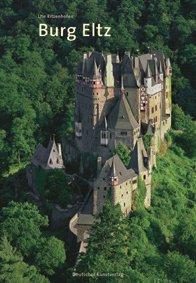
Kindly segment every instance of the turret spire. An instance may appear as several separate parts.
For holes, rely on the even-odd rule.
[[[159,65],[159,74],[163,74],[162,64],[160,60]]]
[[[94,59],[94,67],[93,74],[95,77],[99,77],[100,73],[98,68],[97,65],[96,61]]]
[[[168,58],[166,58],[166,65],[168,68],[171,67],[170,59]]]
[[[146,71],[147,78],[151,78],[152,76],[151,69],[150,68],[149,61],[147,64],[147,73]]]
[[[114,186],[118,185],[118,178],[116,170],[115,159],[115,155],[112,160],[112,162],[110,172],[110,181],[112,186]]]
[[[111,172],[110,177],[113,178],[117,177],[115,164],[114,159],[113,157],[111,168]]]

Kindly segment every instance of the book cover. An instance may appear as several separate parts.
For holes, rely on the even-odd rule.
[[[0,4],[0,283],[47,282],[194,282],[196,277],[195,260],[195,150],[196,146],[195,103],[195,2],[190,0],[177,1],[112,0],[58,1],[2,0]]]

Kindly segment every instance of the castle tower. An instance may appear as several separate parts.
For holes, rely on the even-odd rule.
[[[100,68],[99,69],[96,62],[94,59],[94,64],[93,75],[91,83],[92,93],[92,108],[93,106],[92,113],[92,126],[94,127],[100,122],[100,118],[103,110],[106,99],[105,95],[104,97],[105,91],[105,87],[103,83],[102,76]]]
[[[107,160],[101,169],[94,182],[93,187],[93,213],[98,215],[101,211],[105,202],[108,198],[112,201],[114,205],[118,203],[121,207],[122,212],[126,215],[131,211],[133,203],[132,194],[133,190],[135,190],[137,185],[137,176],[132,169],[127,169],[122,162],[117,154]]]

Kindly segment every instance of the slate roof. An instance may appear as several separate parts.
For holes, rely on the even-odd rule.
[[[147,170],[147,160],[148,156],[144,146],[142,138],[140,136],[137,141],[133,150],[131,153],[130,167],[138,174]]]
[[[79,214],[78,220],[77,221],[77,225],[92,225],[94,223],[95,219],[93,215],[91,214]]]
[[[121,77],[124,73],[130,75],[126,77],[125,86],[134,87],[138,87],[142,84],[147,72],[147,66],[149,62],[150,68],[150,72],[155,80],[155,73],[159,74],[160,73],[165,73],[166,66],[170,66],[169,58],[165,58],[164,54],[161,52],[157,52],[144,54],[137,56],[130,56],[130,52],[126,52],[119,63],[118,57],[120,57],[116,54],[111,54],[112,58],[113,70],[114,81],[116,86],[120,86]],[[96,51],[92,51],[87,57],[83,59],[83,61],[78,64],[78,75],[83,75],[81,76],[92,78],[94,73],[95,67],[95,63],[99,69],[102,77],[103,83],[104,81],[106,66],[106,54],[100,53]],[[155,82],[153,79],[153,85]]]
[[[113,168],[115,168],[115,176],[118,177],[118,181],[120,185],[122,183],[129,179],[131,179],[137,176],[133,169],[127,169],[123,163],[118,155],[119,154],[116,154],[105,162],[104,166],[103,166],[97,179],[100,183],[100,181],[103,182],[103,186],[104,184],[108,184],[110,182],[110,178],[113,173]]]
[[[34,165],[39,166],[45,166],[47,162],[46,150],[45,146],[44,148],[41,144],[38,144],[36,148],[35,152],[31,160]]]
[[[124,94],[122,94],[116,103],[114,107],[109,114],[107,118],[108,122],[108,128],[115,129],[122,129],[131,130],[135,129],[139,127],[139,125],[135,119],[133,114],[126,97]]]

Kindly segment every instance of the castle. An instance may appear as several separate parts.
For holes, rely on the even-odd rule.
[[[144,182],[146,187],[145,206],[149,208],[151,200],[151,180],[152,170],[156,163],[156,155],[159,150],[160,143],[164,140],[164,136],[171,127],[171,78],[172,72],[170,59],[165,57],[163,53],[157,52],[135,56],[131,56],[129,52],[125,52],[123,56],[116,54],[105,54],[94,51],[83,54],[83,59],[78,65],[76,84],[75,129],[74,138],[63,141],[63,154],[65,163],[78,162],[82,164],[79,175],[84,173],[84,169],[93,171],[89,177],[91,189],[81,209],[70,221],[70,230],[77,235],[79,241],[84,241],[88,236],[95,215],[100,213],[108,196],[114,204],[120,204],[123,214],[127,215],[133,210],[135,195],[138,188],[137,183],[138,175]],[[119,145],[125,146],[130,152],[130,163],[125,166],[117,153]],[[89,161],[92,155],[96,160],[96,166],[92,167]],[[146,136],[150,137],[150,142],[147,147],[144,142]]]

